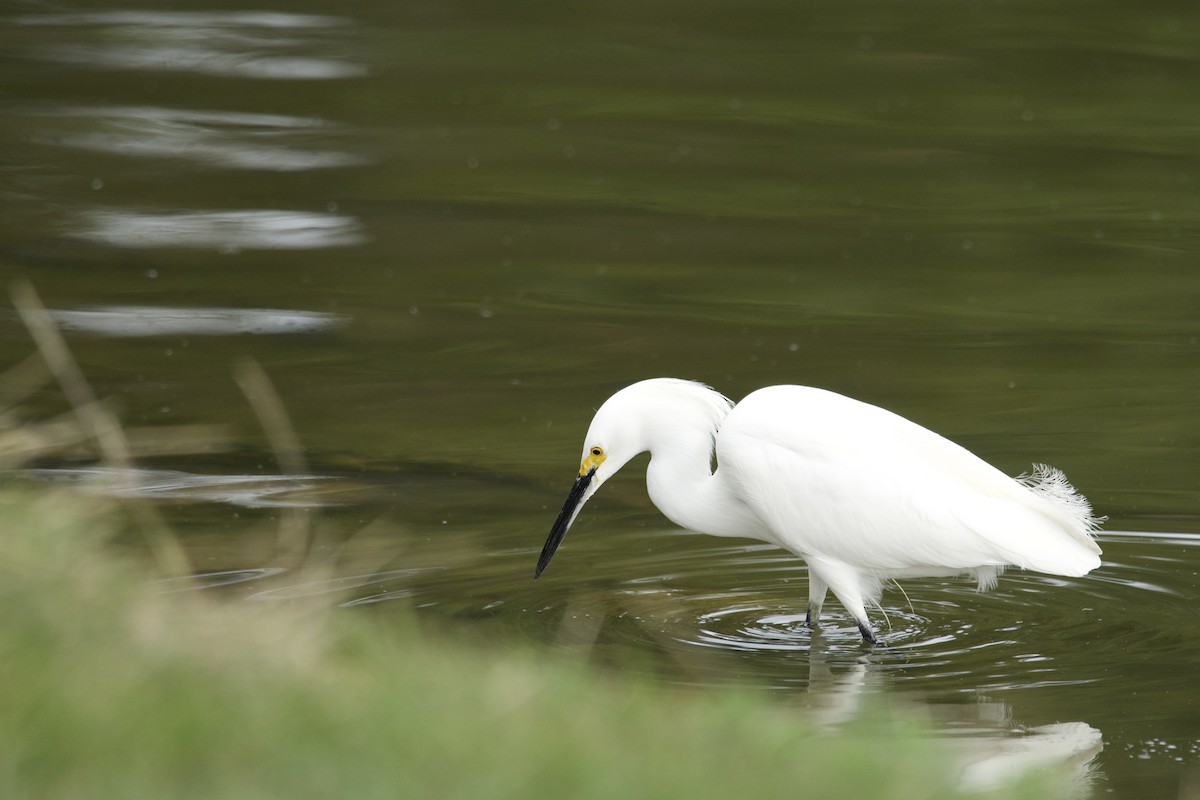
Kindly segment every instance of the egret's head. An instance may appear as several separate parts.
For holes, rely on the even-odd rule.
[[[635,456],[648,449],[643,432],[644,410],[630,401],[627,390],[622,390],[608,399],[596,412],[584,440],[578,477],[591,476],[591,494]]]
[[[636,455],[646,449],[641,432],[641,417],[635,398],[630,398],[628,387],[609,398],[595,414],[586,436],[578,474],[565,503],[554,523],[541,553],[534,577],[540,576],[583,506],[603,483]]]
[[[701,384],[674,379],[656,378],[633,384],[612,395],[597,411],[586,435],[577,478],[542,550],[534,577],[541,574],[584,504],[606,480],[637,455],[650,449],[652,443],[672,438],[674,425],[697,415],[702,422],[689,423],[689,427],[702,427],[728,412],[729,401]]]

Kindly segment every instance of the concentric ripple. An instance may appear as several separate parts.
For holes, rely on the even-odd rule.
[[[807,572],[802,561],[776,548],[685,534],[658,533],[666,542],[647,553],[646,534],[613,533],[600,549],[573,555],[589,565],[586,587],[568,579],[581,573],[558,562],[537,585],[523,585],[509,601],[527,607],[550,625],[549,638],[576,646],[586,634],[589,645],[620,661],[620,651],[658,652],[673,670],[681,666],[688,679],[703,682],[752,671],[773,685],[794,685],[798,667],[818,657],[826,664],[848,667],[865,659],[896,681],[935,682],[943,688],[959,678],[978,690],[1026,689],[1041,686],[1079,686],[1110,681],[1117,664],[1162,662],[1184,647],[1184,614],[1200,562],[1200,537],[1113,532],[1102,535],[1104,565],[1086,577],[1062,578],[1012,569],[991,592],[981,593],[966,579],[906,580],[886,586],[880,607],[867,610],[883,647],[865,647],[854,621],[831,594],[826,602],[818,629],[806,626]],[[462,596],[455,605],[473,601]]]
[[[781,613],[776,609],[754,604],[735,604],[698,616],[693,644],[748,652],[769,651],[803,651],[811,648],[814,637],[831,644],[859,644],[862,637],[856,625],[844,614],[815,628],[805,625],[806,613]],[[928,641],[922,640],[930,621],[910,610],[890,610],[887,615],[891,624],[887,629],[886,640],[890,646],[918,646],[942,641],[944,636]]]

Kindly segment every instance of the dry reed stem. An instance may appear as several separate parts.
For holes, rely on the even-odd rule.
[[[244,358],[234,366],[234,378],[254,411],[267,437],[282,474],[297,476],[306,475],[309,471],[301,443],[292,425],[284,403],[263,368],[252,358]],[[277,550],[279,557],[286,562],[299,565],[305,560],[312,542],[312,523],[310,509],[302,507],[288,507],[281,511]]]
[[[131,481],[133,465],[129,444],[116,418],[98,399],[72,355],[64,339],[31,284],[22,280],[11,285],[11,297],[18,314],[34,341],[42,359],[70,403],[81,426],[94,440],[106,465],[122,480]],[[152,548],[160,569],[169,576],[180,577],[192,573],[185,553],[164,519],[153,505],[135,498],[128,503],[128,507]]]

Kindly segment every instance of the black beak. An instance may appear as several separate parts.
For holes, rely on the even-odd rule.
[[[535,572],[535,580],[542,573],[566,534],[572,519],[585,494],[595,473],[594,467],[585,474],[578,477],[573,486],[563,507],[554,523],[541,552]]]

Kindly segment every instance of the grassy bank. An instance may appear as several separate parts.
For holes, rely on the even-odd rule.
[[[894,718],[863,722],[836,734],[815,732],[796,712],[751,692],[681,692],[598,674],[583,667],[431,636],[429,632],[385,630],[352,612],[274,603],[232,603],[188,592],[168,594],[146,579],[145,567],[120,561],[105,544],[121,517],[104,503],[70,496],[0,493],[0,798],[287,798],[770,797],[936,798],[956,796],[953,773],[937,742]]]

